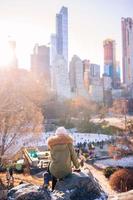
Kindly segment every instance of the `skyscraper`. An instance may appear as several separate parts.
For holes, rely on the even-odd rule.
[[[88,60],[83,60],[83,75],[84,85],[87,91],[89,90],[90,78],[90,61]]]
[[[111,39],[106,39],[106,41],[105,39],[103,43],[104,51],[104,75],[106,75],[112,78],[112,83],[114,87],[115,85],[115,81],[116,71],[115,66],[116,68],[116,61],[115,46],[115,41]]]
[[[70,87],[70,83],[68,74],[68,70],[66,61],[63,56],[59,55],[57,55],[53,64],[52,71],[52,81],[51,85],[53,90],[55,93],[58,99],[59,97],[59,99],[66,98],[71,98]]]
[[[56,48],[56,34],[51,34],[51,40],[50,44],[51,42],[50,51],[50,66],[52,67],[54,63],[56,56],[57,53]]]
[[[68,9],[66,7],[62,7],[59,13],[60,14],[56,14],[56,36],[57,40],[56,41],[56,46],[57,54],[61,55],[62,56],[63,56],[67,63],[68,66]]]
[[[9,40],[8,43],[11,56],[9,64],[8,64],[10,68],[16,69],[18,66],[18,60],[16,56],[16,41],[12,40]]]
[[[75,54],[72,58],[71,62],[70,63],[70,67],[69,65],[70,71],[69,73],[70,77],[70,82],[71,90],[74,94],[75,93],[76,96],[79,96],[88,97],[88,94],[85,88],[84,83],[83,74],[84,76],[83,71],[83,64],[82,60],[77,56]]]
[[[33,54],[31,56],[31,70],[39,75],[44,76],[45,76],[45,80],[51,81],[50,80],[50,58],[49,47],[48,47],[44,45],[39,46],[37,43],[34,47],[33,52]]]
[[[70,83],[68,71],[68,10],[67,8],[63,6],[58,14],[56,14],[56,33],[51,35],[51,43],[50,56],[51,74],[51,87],[58,97],[67,98],[71,98],[70,85]]]
[[[97,78],[95,79],[100,79],[100,65],[94,64],[90,64],[90,77]]]
[[[120,87],[121,81],[121,75],[120,62],[118,61],[116,61],[116,83],[118,87]]]
[[[132,83],[133,81],[133,19],[129,18],[123,18],[121,19],[122,31],[122,57],[123,73],[123,82],[128,85]]]

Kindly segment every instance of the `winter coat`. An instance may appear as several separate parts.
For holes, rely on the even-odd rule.
[[[58,135],[50,137],[48,140],[48,145],[50,150],[51,156],[51,160],[49,168],[51,174],[57,178],[63,178],[68,175],[72,172],[72,167],[71,162],[73,162],[73,165],[78,169],[80,164],[79,163],[77,157],[77,155],[74,149],[73,145],[73,141],[72,137],[68,135],[65,135],[61,134],[63,135]]]

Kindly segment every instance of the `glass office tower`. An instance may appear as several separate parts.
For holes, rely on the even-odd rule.
[[[56,14],[56,35],[57,39],[56,44],[57,54],[62,55],[67,63],[68,66],[68,9],[66,7],[62,7],[59,13],[60,14]]]

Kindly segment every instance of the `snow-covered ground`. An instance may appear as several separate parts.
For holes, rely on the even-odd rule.
[[[103,169],[110,166],[115,167],[119,166],[124,167],[133,167],[133,156],[127,156],[129,157],[125,157],[118,160],[109,159],[96,161],[94,164],[95,165],[98,167]]]
[[[94,142],[107,141],[111,140],[112,136],[102,134],[86,133],[71,132],[70,134],[71,134],[74,140],[74,144],[81,143],[79,142],[83,143],[85,142],[90,143]],[[47,132],[42,134],[43,136],[44,141],[46,141],[48,137],[52,136],[53,134],[54,136],[54,132]]]
[[[19,136],[13,143],[9,150],[5,153],[8,155],[8,153],[13,154],[17,153],[21,148],[22,147],[26,147],[33,146],[37,147],[38,146],[43,146],[47,145],[47,140],[50,136],[54,135],[54,132],[44,132],[38,136],[33,136],[33,134],[31,133],[29,133],[23,136],[24,137]],[[71,131],[70,135],[71,134],[74,140],[74,143],[75,145],[80,142],[82,143],[87,142],[87,143],[105,141],[111,140],[111,136],[101,134],[87,133],[80,133],[72,131]]]
[[[124,127],[125,129],[125,116],[124,115],[122,116],[123,115],[115,117],[114,116],[110,117],[105,117],[104,120],[110,124],[110,125],[118,127],[123,129]],[[91,121],[95,123],[101,123],[101,122],[100,118],[92,118]],[[126,115],[126,120],[133,120],[133,116]]]

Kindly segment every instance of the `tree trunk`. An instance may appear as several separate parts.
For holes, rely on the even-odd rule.
[[[2,157],[0,155],[0,166],[2,163]]]
[[[0,154],[0,166],[2,163],[2,158],[4,154],[4,144],[1,145]]]

